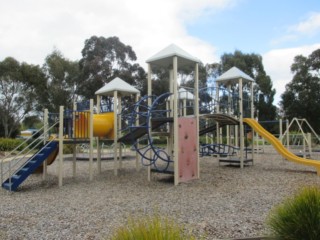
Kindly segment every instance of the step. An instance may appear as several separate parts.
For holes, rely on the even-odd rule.
[[[21,175],[15,175],[17,174],[13,175],[12,174],[11,178],[14,182],[15,181],[19,179],[20,179]]]
[[[25,167],[29,167],[36,163],[38,161],[34,160],[30,160],[32,161],[27,162],[25,166]]]
[[[10,187],[11,188],[13,184],[12,182],[10,183],[3,183],[2,186],[3,188],[10,191]],[[12,190],[14,189],[11,189],[11,191]]]
[[[21,168],[20,171],[25,172],[29,171],[30,168],[25,166],[26,167]]]
[[[46,154],[44,153],[40,153],[36,154],[32,160],[36,160],[35,161],[44,156]]]

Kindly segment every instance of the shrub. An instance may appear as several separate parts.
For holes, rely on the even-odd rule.
[[[153,217],[145,216],[141,218],[129,218],[127,225],[122,227],[118,228],[110,239],[113,240],[149,240],[153,239],[162,240],[193,240],[196,238],[188,234],[186,234],[182,226],[179,225],[172,220],[168,218],[162,217],[157,214]]]
[[[267,221],[267,224],[270,228],[273,234],[279,239],[301,240],[303,239],[314,240],[319,239],[320,233],[320,189],[316,187],[309,187],[301,190],[299,193],[292,197],[287,199],[281,204],[275,207],[271,212]]]
[[[0,138],[0,151],[11,151],[13,150],[21,144],[24,140],[20,139],[3,138]],[[27,145],[23,144],[24,145],[20,146],[18,150],[20,151],[21,150]]]
[[[72,154],[73,153],[73,149],[74,145],[72,144],[64,144],[63,147],[63,154]]]

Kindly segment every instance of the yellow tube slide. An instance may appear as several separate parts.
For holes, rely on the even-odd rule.
[[[265,138],[270,144],[272,144],[279,154],[283,156],[284,158],[288,160],[296,163],[305,165],[315,167],[317,171],[317,175],[319,175],[320,177],[320,160],[314,160],[302,158],[297,156],[286,149],[279,140],[270,133],[259,124],[256,120],[249,118],[245,118],[242,120],[246,123],[253,129],[261,136]]]
[[[109,113],[94,114],[93,117],[93,136],[96,137],[101,137],[111,139],[115,138],[114,137],[114,113],[112,112],[107,112]],[[90,113],[88,112],[80,112],[75,114],[74,129],[75,137],[78,138],[88,138],[89,136],[89,121]]]

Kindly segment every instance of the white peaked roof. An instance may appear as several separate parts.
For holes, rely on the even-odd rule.
[[[248,75],[236,67],[233,67],[227,71],[217,78],[216,81],[220,82],[227,81],[239,80],[239,78],[241,78],[246,81],[253,82],[255,80]]]
[[[178,66],[182,66],[189,65],[193,66],[195,63],[199,63],[200,61],[199,59],[191,55],[184,50],[174,44],[171,44],[156,54],[149,58],[146,62],[148,63],[166,67],[170,65],[172,65],[173,62],[172,57],[177,56],[178,58]]]
[[[179,99],[183,99],[192,100],[194,99],[194,95],[185,89],[184,88],[180,88],[179,91]]]
[[[140,93],[141,92],[123,80],[118,77],[117,77],[111,81],[95,92],[96,95],[113,96],[114,91],[118,91],[122,95],[128,95]]]
[[[182,100],[186,99],[187,100],[194,100],[194,94],[190,92],[183,88],[180,88],[178,92],[178,99]],[[169,98],[170,100],[171,98],[174,99],[172,94]]]

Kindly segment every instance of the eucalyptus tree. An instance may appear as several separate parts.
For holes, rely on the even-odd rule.
[[[35,103],[36,92],[34,83],[43,77],[39,66],[31,65],[24,63],[20,63],[15,59],[11,57],[8,57],[0,62],[0,112],[1,118],[2,136],[7,137],[14,137],[18,130],[22,119],[29,114],[33,112]]]
[[[320,110],[319,112],[320,104],[320,48],[314,51],[307,57],[300,55],[295,56],[293,64],[291,66],[291,70],[294,75],[292,81],[286,85],[285,92],[281,96],[282,100],[281,103],[283,110],[284,116],[290,119],[294,118],[294,117],[307,119],[312,126],[318,131],[320,131]]]
[[[138,88],[139,90],[146,91],[146,74],[144,70],[137,62],[137,57],[131,46],[122,43],[118,37],[109,37],[109,38],[93,36],[86,40],[82,53],[82,57],[79,61],[81,73],[81,82],[79,86],[78,93],[88,99],[94,97],[94,93],[105,84],[107,83],[116,77],[119,77],[133,86]]]
[[[37,83],[37,99],[38,101],[37,110],[41,111],[42,109],[47,108],[51,112],[58,112],[60,106],[64,106],[67,108],[72,108],[73,102],[77,100],[77,96],[76,92],[79,84],[80,78],[79,65],[78,61],[72,61],[64,57],[62,53],[58,50],[54,50],[53,52],[46,57],[45,62],[42,67],[42,71],[45,77],[43,81]]]

